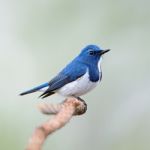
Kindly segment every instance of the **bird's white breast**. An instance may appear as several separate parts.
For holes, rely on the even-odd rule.
[[[90,91],[97,86],[97,85],[99,81],[95,82],[91,82],[89,78],[89,74],[87,70],[86,74],[81,77],[75,81],[71,82],[72,83],[67,84],[61,88],[57,91],[55,91],[61,95],[66,96],[74,96],[78,97],[84,94],[85,94]]]

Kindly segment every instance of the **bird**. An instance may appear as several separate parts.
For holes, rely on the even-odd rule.
[[[43,92],[39,97],[43,99],[56,93],[57,93],[65,97],[72,97],[79,98],[83,95],[87,93],[96,87],[100,82],[102,78],[102,73],[101,66],[102,56],[106,53],[110,51],[110,49],[105,49],[105,50],[96,45],[86,45],[77,56],[53,78],[51,80],[31,89],[21,93],[20,96],[25,95],[31,93],[38,92],[36,91],[41,91]]]

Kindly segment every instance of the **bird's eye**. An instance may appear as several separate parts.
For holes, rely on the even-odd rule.
[[[95,54],[94,51],[89,51],[90,56],[91,55],[94,55]]]

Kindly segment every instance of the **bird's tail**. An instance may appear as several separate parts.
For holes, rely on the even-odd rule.
[[[50,85],[47,83],[45,83],[41,85],[31,89],[24,92],[20,93],[21,96],[31,93],[38,91],[43,88],[48,87]]]

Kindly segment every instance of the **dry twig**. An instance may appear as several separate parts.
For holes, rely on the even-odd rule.
[[[67,98],[63,103],[55,105],[49,104],[40,104],[39,107],[40,111],[45,114],[54,114],[55,116],[51,119],[46,122],[43,123],[43,124],[36,128],[31,138],[30,139],[28,144],[26,150],[41,150],[42,146],[48,135],[49,135],[58,129],[62,127],[71,119],[73,115],[80,115],[85,113],[87,109],[87,105],[86,104],[83,100],[74,98]]]

